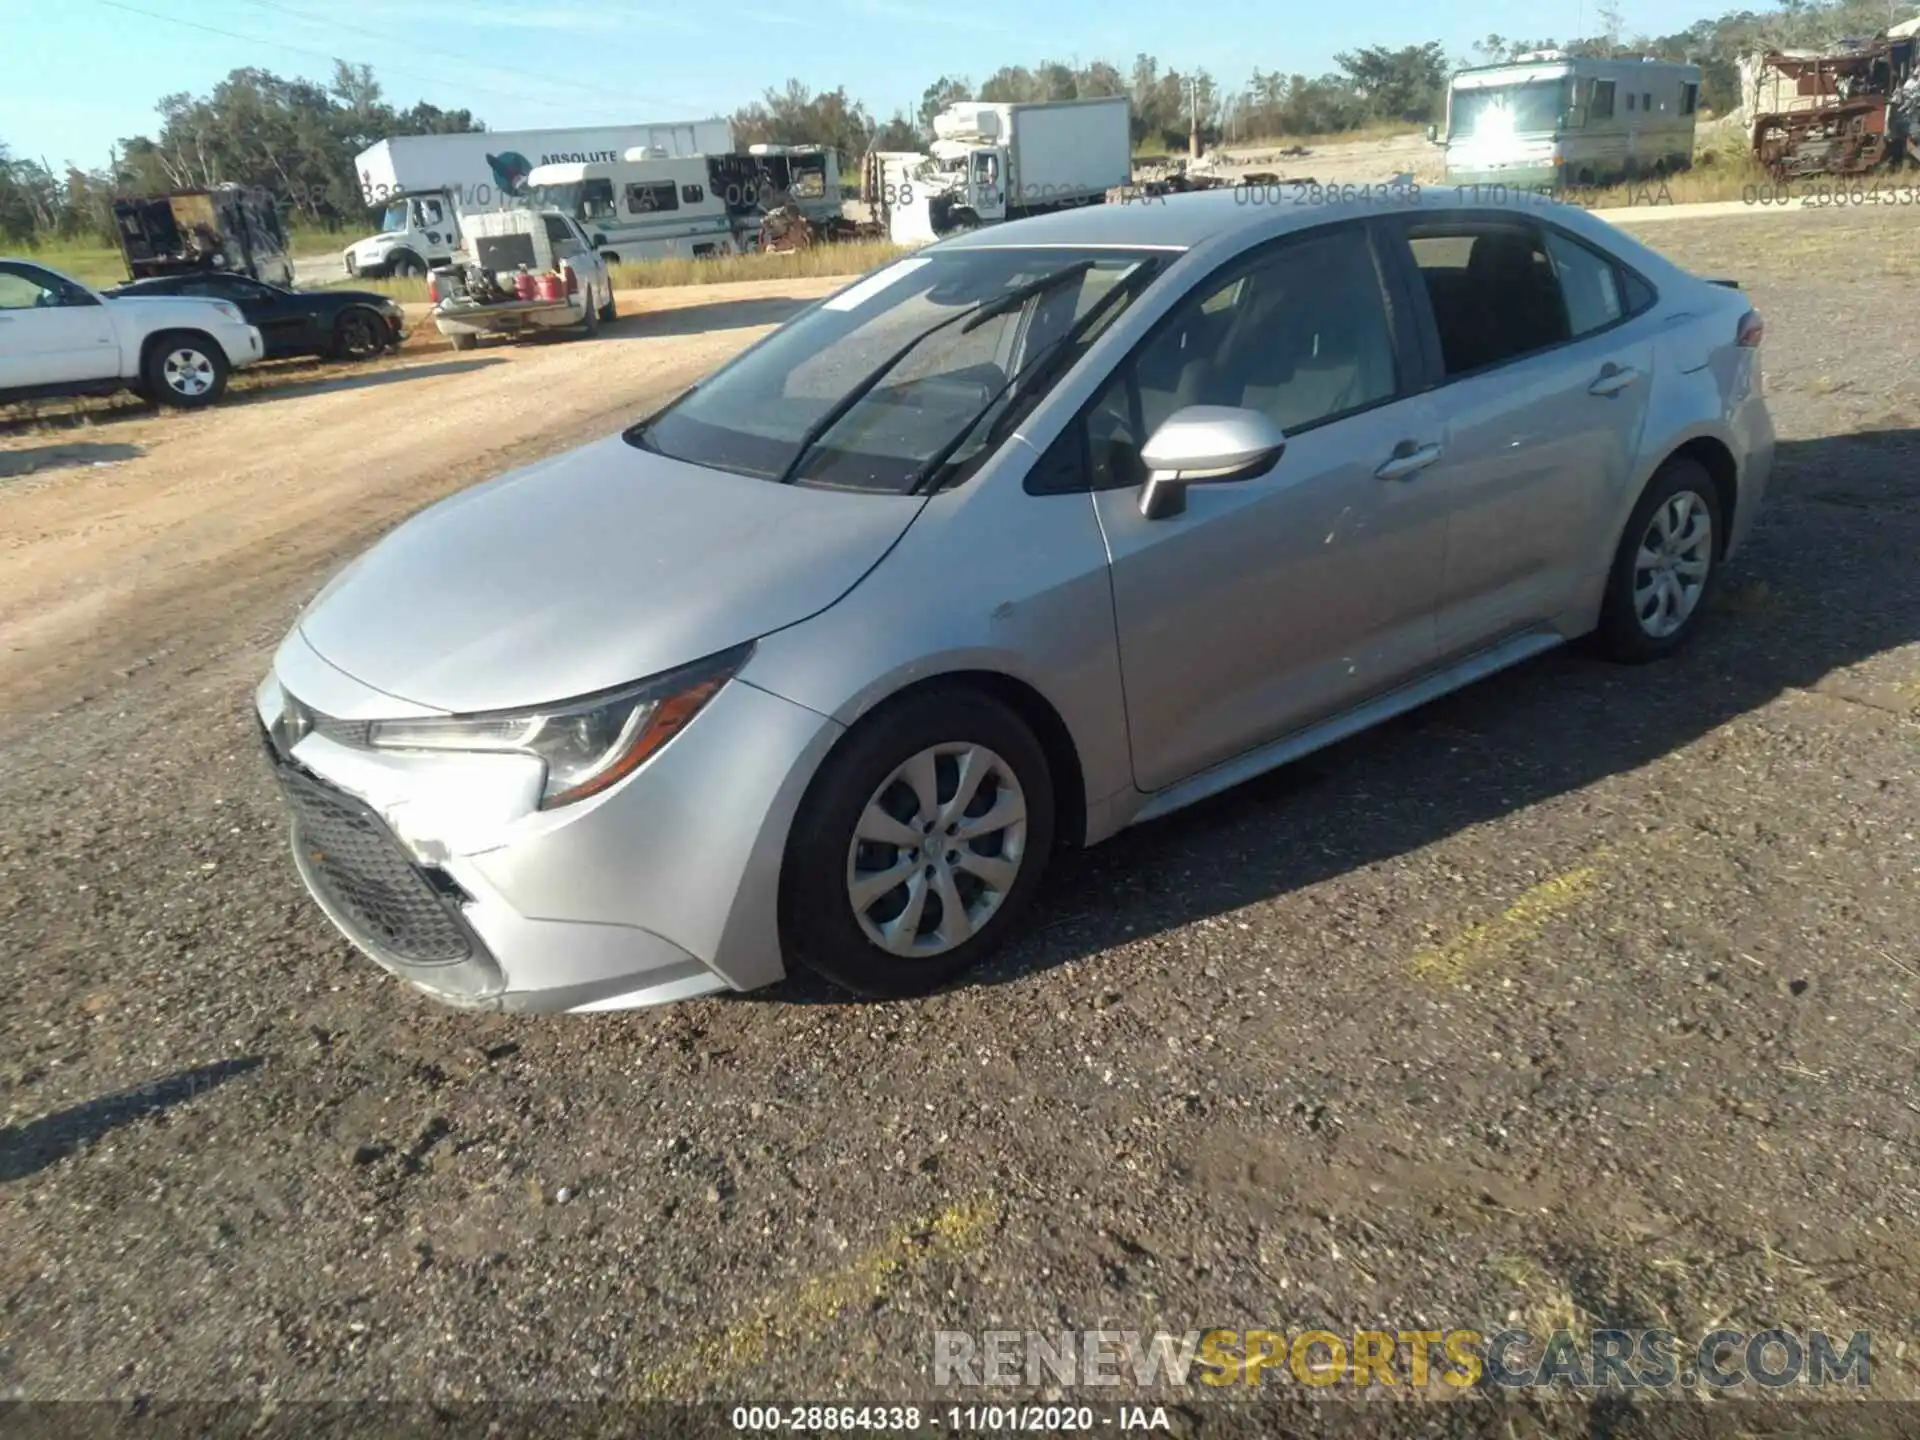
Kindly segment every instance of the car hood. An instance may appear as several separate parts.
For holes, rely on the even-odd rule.
[[[420,705],[458,714],[547,703],[608,689],[670,669],[803,620],[840,599],[884,556],[925,505],[924,498],[807,489],[693,466],[637,449],[616,436],[489,481],[432,506],[394,530],[324,588],[298,622],[305,639],[328,662],[366,685]]]

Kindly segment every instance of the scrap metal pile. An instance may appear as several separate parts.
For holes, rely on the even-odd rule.
[[[1761,58],[1753,88],[1751,142],[1754,156],[1776,179],[1785,180],[1824,174],[1854,175],[1908,163],[1920,164],[1920,70],[1915,63],[1920,40],[1906,26],[1870,41],[1849,42],[1827,53],[1772,52]]]

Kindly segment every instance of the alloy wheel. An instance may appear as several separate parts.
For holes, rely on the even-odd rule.
[[[918,959],[942,955],[967,941],[993,919],[1013,889],[1025,858],[1028,827],[1027,801],[1012,767],[994,751],[972,743],[945,743],[925,748],[894,769],[873,793],[855,825],[846,868],[847,894],[858,922],[870,941],[894,955]]]
[[[162,376],[169,389],[184,397],[196,398],[206,394],[214,385],[215,373],[211,360],[203,353],[193,349],[183,347],[168,353],[162,368]]]
[[[1634,563],[1633,610],[1641,629],[1654,640],[1670,637],[1685,625],[1699,603],[1711,571],[1714,539],[1712,514],[1704,499],[1691,490],[1679,490],[1656,509],[1640,542]]]

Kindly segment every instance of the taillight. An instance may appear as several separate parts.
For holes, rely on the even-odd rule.
[[[1757,310],[1749,310],[1744,314],[1739,323],[1736,340],[1738,346],[1746,348],[1757,348],[1762,344],[1765,330],[1764,320]]]
[[[578,293],[578,272],[571,266],[564,267],[567,284],[567,294],[573,295]]]

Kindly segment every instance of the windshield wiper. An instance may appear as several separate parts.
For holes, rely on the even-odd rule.
[[[787,484],[796,476],[804,459],[853,407],[863,399],[924,341],[954,324],[966,321],[962,334],[1018,306],[1030,298],[1085,273],[1097,262],[1089,260],[1071,264],[1002,294],[964,308],[920,332],[877,365],[803,433],[794,455],[776,478],[776,483]]]
[[[1006,397],[1017,393],[1021,387],[1045,375],[1068,347],[1079,339],[1119,299],[1140,287],[1141,283],[1155,273],[1155,266],[1149,261],[1137,273],[1125,277],[1116,283],[1064,331],[1046,344],[990,396],[961,429],[916,471],[907,493],[916,493],[944,468],[986,416]],[[1014,409],[1010,404],[1001,414],[1001,420]]]

